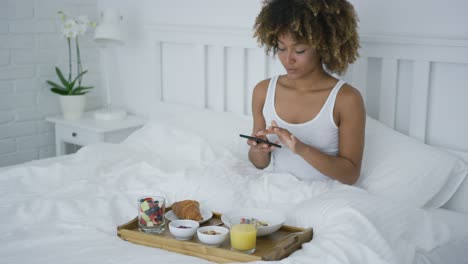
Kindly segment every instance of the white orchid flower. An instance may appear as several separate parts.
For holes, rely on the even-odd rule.
[[[78,35],[84,35],[84,34],[87,30],[87,26],[88,28],[87,24],[77,24],[75,28],[76,28],[76,31]]]
[[[79,33],[76,27],[66,28],[68,27],[63,27],[61,33],[62,31],[62,35],[66,38],[75,38]]]
[[[77,25],[74,19],[67,19],[63,25],[61,31],[64,37],[65,36],[67,38],[75,38],[77,35],[78,34]]]
[[[73,19],[67,19],[64,23],[63,27],[66,28],[74,28],[76,25],[77,24],[75,20]]]
[[[85,34],[87,30],[89,25],[93,25],[90,21],[87,16],[79,16],[75,19],[65,19],[63,24],[62,31],[63,35],[68,38],[74,38],[78,35],[83,35]],[[59,12],[62,17],[62,18],[66,18],[66,16],[63,12]]]

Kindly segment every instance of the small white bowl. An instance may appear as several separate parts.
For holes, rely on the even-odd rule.
[[[169,229],[171,234],[178,240],[190,240],[196,232],[200,224],[196,221],[190,220],[174,220],[169,223]]]
[[[212,246],[217,246],[223,243],[227,237],[229,233],[229,229],[219,226],[205,226],[198,229],[197,232],[198,239],[203,243]],[[217,233],[215,234],[207,234],[204,232],[210,232],[208,231],[213,231]]]

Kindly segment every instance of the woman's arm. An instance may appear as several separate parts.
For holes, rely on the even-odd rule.
[[[252,100],[253,129],[252,135],[266,139],[266,136],[262,135],[257,135],[257,132],[265,129],[266,125],[265,120],[263,114],[263,108],[268,88],[269,80],[264,80],[257,84],[253,91]],[[260,169],[264,169],[270,164],[272,147],[262,143],[258,143],[248,139],[247,143],[250,147],[248,155],[249,159],[254,166]]]

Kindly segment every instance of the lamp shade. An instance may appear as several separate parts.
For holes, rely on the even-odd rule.
[[[124,43],[120,26],[120,22],[122,18],[117,10],[111,9],[107,9],[101,12],[101,20],[100,24],[96,27],[94,37],[94,41],[98,43],[106,44],[123,45]]]

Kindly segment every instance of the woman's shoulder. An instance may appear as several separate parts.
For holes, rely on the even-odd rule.
[[[267,78],[269,79],[265,79],[257,83],[254,89],[253,93],[254,97],[260,97],[265,98],[266,96],[269,85],[271,78]]]
[[[269,84],[271,80],[271,78],[267,78],[267,79],[262,80],[256,84],[255,89],[268,89]]]
[[[337,105],[340,106],[345,109],[349,109],[349,107],[353,108],[358,107],[362,107],[364,104],[362,96],[358,89],[347,83],[344,83],[342,87],[340,89],[337,95],[336,102]]]

